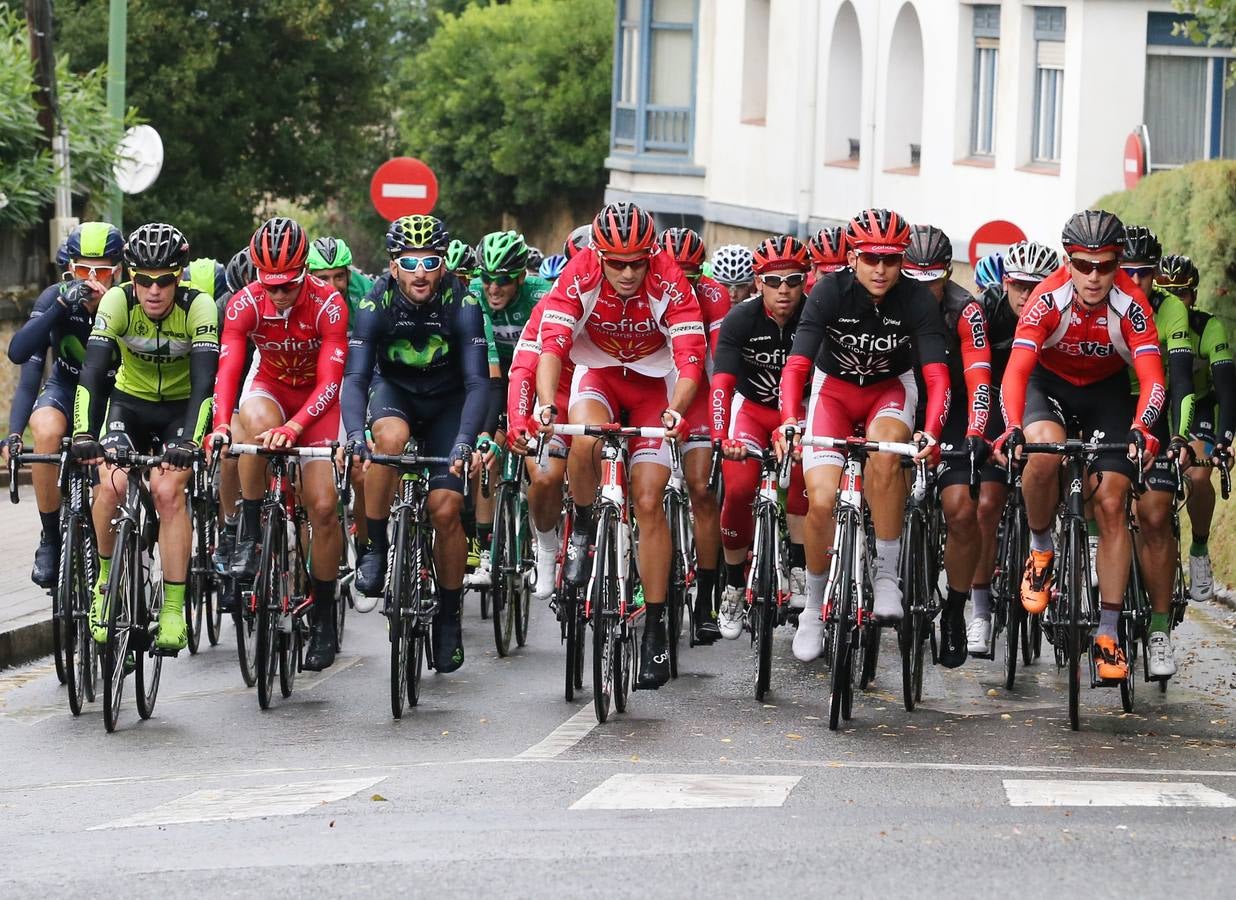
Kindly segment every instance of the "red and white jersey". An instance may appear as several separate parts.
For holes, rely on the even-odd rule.
[[[230,419],[242,378],[247,344],[250,340],[260,353],[256,378],[309,394],[304,408],[291,418],[303,426],[320,416],[338,400],[347,351],[348,307],[337,291],[316,277],[308,275],[299,297],[290,309],[280,312],[274,305],[264,287],[258,282],[251,283],[231,297],[226,308],[220,342],[220,357],[215,395],[215,426],[225,425]]]
[[[508,419],[512,430],[522,428],[531,416],[536,399],[536,389],[535,385],[537,364],[542,351],[541,325],[545,306],[543,298],[534,307],[519,337],[508,373]],[[569,358],[563,361],[559,393],[568,392],[574,375],[575,364]]]
[[[653,252],[640,292],[625,301],[619,297],[603,275],[601,258],[589,247],[571,259],[551,290],[540,302],[545,305],[541,328],[543,351],[590,368],[625,367],[649,377],[665,377],[676,369],[678,376],[700,381],[703,377],[706,347],[704,328],[699,304],[687,280],[669,253]]]
[[[694,282],[693,289],[700,308],[702,323],[704,327],[710,363],[714,355],[722,321],[733,305],[725,288],[718,282],[706,275],[701,275]]]

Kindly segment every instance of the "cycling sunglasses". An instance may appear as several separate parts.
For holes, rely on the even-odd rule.
[[[147,288],[157,285],[160,288],[166,288],[174,285],[179,282],[181,275],[181,271],[177,270],[156,276],[146,272],[136,271],[133,272],[133,280],[135,284]]]
[[[605,254],[600,254],[603,262],[605,266],[615,271],[623,271],[628,269],[637,271],[647,266],[649,262],[650,256],[646,255],[631,259],[613,259]]]
[[[1099,262],[1084,259],[1072,256],[1068,257],[1073,268],[1082,275],[1089,275],[1097,271],[1101,275],[1110,275],[1119,267],[1119,260],[1115,258]]]
[[[395,260],[399,268],[406,272],[413,273],[422,267],[426,273],[436,271],[443,266],[443,257],[438,255],[421,257],[409,256],[400,257]]]
[[[1131,278],[1136,279],[1152,275],[1157,273],[1157,266],[1151,265],[1145,265],[1143,266],[1121,266],[1123,272]]]
[[[109,274],[114,278],[120,268],[119,264],[88,264],[76,262],[72,264],[72,272],[74,277],[79,279],[86,280],[96,279],[101,274],[105,275]]]
[[[763,284],[774,289],[780,288],[784,284],[791,288],[796,288],[803,284],[806,278],[805,273],[795,273],[790,275],[764,274],[760,275],[760,279]]]
[[[902,264],[904,257],[904,253],[878,253],[867,251],[858,251],[857,256],[866,266],[875,267],[883,264],[889,267],[899,268]]]
[[[492,272],[482,270],[480,274],[481,281],[485,284],[496,284],[500,286],[511,284],[527,272],[523,269],[508,270]]]

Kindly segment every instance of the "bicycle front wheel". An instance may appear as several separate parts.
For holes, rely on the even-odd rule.
[[[410,534],[409,510],[401,509],[397,515],[394,539],[396,543],[388,597],[390,654],[390,695],[392,716],[397,719],[402,717],[409,694],[409,680],[411,643],[415,640],[413,632],[414,626],[412,593],[415,587],[414,535]]]
[[[140,717],[144,720],[150,718],[153,714],[161,677],[163,657],[145,647],[136,653],[135,664],[135,700]],[[138,611],[137,619],[138,633],[150,634],[149,624],[157,619],[157,614],[162,605],[162,583],[152,589],[151,600],[156,601],[148,605],[146,593],[147,584],[144,578],[138,578],[134,580],[133,608]],[[133,571],[139,571],[136,565]]]
[[[264,523],[262,547],[255,586],[256,642],[256,676],[260,709],[268,709],[273,698],[274,681],[279,667],[278,621],[281,610],[281,561],[285,555],[284,541],[286,534],[281,511],[273,506],[268,512]]]
[[[593,630],[593,692],[594,706],[598,722],[603,723],[607,720],[614,691],[614,676],[618,664],[617,655],[622,651],[618,646],[618,609],[615,534],[614,510],[606,508],[602,512],[597,526],[590,599]]]
[[[830,696],[829,729],[836,731],[848,705],[847,694],[852,691],[851,668],[852,611],[856,608],[858,586],[853,582],[855,543],[858,531],[856,523],[846,518],[841,518],[836,525],[842,535],[838,554],[833,561],[837,574],[832,597],[827,598],[832,609],[827,626],[832,633],[832,663],[830,675]]]
[[[755,665],[755,699],[762,702],[770,690],[773,635],[777,616],[777,574],[774,570],[775,555],[776,523],[768,510],[761,512],[756,528],[755,555],[753,561],[755,596],[751,611],[753,616],[752,626],[755,637],[756,656]]]
[[[1068,529],[1064,561],[1066,569],[1064,583],[1068,595],[1066,601],[1068,610],[1066,644],[1068,675],[1068,707],[1071,730],[1078,731],[1080,726],[1080,699],[1081,673],[1083,654],[1086,650],[1083,633],[1086,629],[1084,618],[1088,607],[1083,592],[1087,590],[1088,567],[1086,563],[1086,536],[1081,523],[1073,523]]]
[[[678,678],[679,651],[687,592],[686,578],[687,574],[684,565],[682,537],[686,512],[679,497],[671,493],[666,496],[665,507],[670,537],[670,567],[666,603],[670,673],[672,678]]]
[[[79,620],[77,613],[88,608],[89,600],[83,605],[79,596],[84,588],[84,578],[82,552],[75,521],[66,521],[61,528],[61,558],[55,597],[53,627],[58,629],[62,637],[61,645],[70,710],[74,716],[80,715],[85,697],[88,674],[90,637],[84,615]]]
[[[131,570],[132,547],[136,539],[131,521],[123,520],[119,526],[114,547],[113,566],[106,586],[107,640],[104,649],[104,724],[107,732],[113,732],[117,727],[124,680],[126,676],[126,662],[130,649],[131,625],[131,609],[127,606],[132,589],[130,583],[136,576]]]
[[[515,520],[514,497],[511,490],[511,485],[503,484],[498,489],[493,530],[493,545],[491,554],[492,616],[495,644],[499,657],[505,657],[509,654],[517,607],[517,580],[523,580],[519,570],[516,540],[514,534]]]
[[[516,537],[518,550],[516,557],[518,563],[514,596],[517,604],[515,614],[515,634],[517,646],[522,647],[526,645],[530,622],[531,600],[531,590],[528,584],[528,574],[534,571],[535,563],[533,547],[533,537],[529,522],[527,503],[523,497],[517,495],[515,505],[518,512],[517,523],[514,533]]]

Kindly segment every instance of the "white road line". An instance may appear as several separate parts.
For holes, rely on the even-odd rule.
[[[1010,806],[1091,806],[1114,807],[1234,807],[1236,802],[1231,796],[1196,782],[1101,781],[1029,780],[1004,779],[1003,784]]]
[[[721,808],[781,807],[802,776],[753,776],[732,774],[708,774],[620,773],[612,776],[574,803],[570,810],[619,810],[624,809],[647,810]]]
[[[582,707],[570,718],[541,741],[519,754],[515,759],[524,760],[546,760],[556,758],[579,742],[595,728],[597,724],[592,703]]]
[[[199,790],[144,812],[121,818],[87,829],[94,830],[224,821],[303,814],[325,803],[337,801],[371,788],[383,780],[381,776],[273,785],[251,788]]]

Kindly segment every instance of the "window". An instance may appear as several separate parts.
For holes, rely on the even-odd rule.
[[[1061,141],[1064,71],[1065,9],[1057,7],[1037,7],[1035,11],[1036,64],[1034,118],[1032,157],[1035,162],[1058,163],[1061,156]]]
[[[689,155],[693,130],[696,0],[619,0],[616,42],[611,141],[615,150],[638,154],[651,153]]]
[[[747,123],[764,124],[766,117],[769,56],[769,25],[771,0],[746,0],[744,26],[742,30],[743,50],[742,89],[740,120]]]
[[[1153,169],[1171,168],[1200,159],[1236,157],[1236,90],[1226,89],[1224,79],[1232,54],[1222,49],[1194,45],[1186,36],[1173,34],[1173,25],[1187,17],[1171,13],[1150,13],[1148,17],[1144,119],[1150,139],[1150,162]]]
[[[971,154],[977,156],[989,156],[994,154],[995,118],[998,68],[1000,7],[996,5],[978,5],[973,7],[975,48],[971,127]]]

